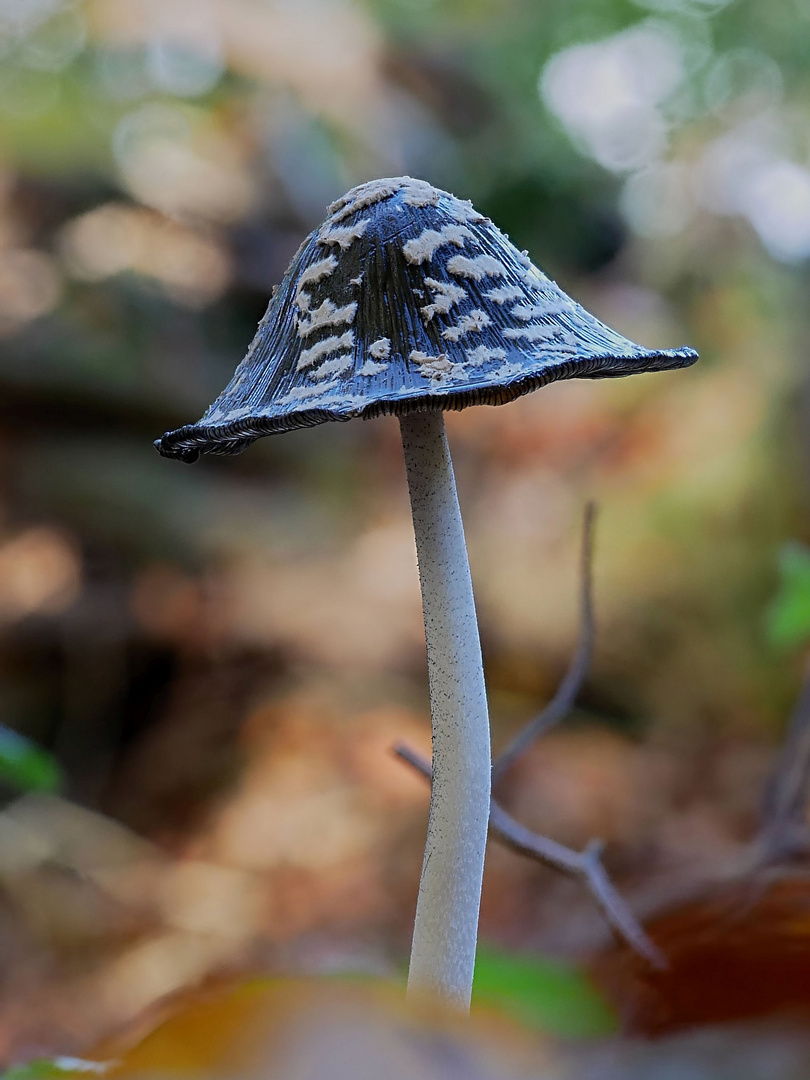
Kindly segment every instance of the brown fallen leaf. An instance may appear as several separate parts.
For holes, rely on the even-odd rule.
[[[260,1077],[264,1080],[286,1080],[305,1075],[316,1080],[336,1080],[343,1077],[384,1076],[393,1080],[447,1080],[460,1076],[474,1076],[484,1080],[518,1080],[531,1065],[531,1075],[554,1080],[563,1074],[553,1045],[489,1009],[476,1009],[473,1024],[437,1004],[429,1007],[408,1006],[400,986],[369,978],[311,979],[262,978],[240,984],[224,984],[183,996],[143,1016],[135,1029],[96,1048],[89,1058],[113,1063],[103,1074],[110,1080],[126,1080],[131,1077],[162,1076],[205,1078]]]
[[[629,1033],[658,1035],[691,1027],[779,1015],[810,1016],[810,874],[792,868],[781,872],[779,876],[749,876],[710,887],[694,898],[670,908],[649,920],[644,928],[669,961],[667,969],[656,971],[624,947],[611,948],[593,963],[593,975],[615,1003]]]

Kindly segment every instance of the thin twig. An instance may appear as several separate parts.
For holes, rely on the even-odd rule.
[[[600,841],[591,841],[581,853],[530,830],[516,820],[494,800],[491,801],[489,825],[491,833],[513,850],[536,860],[552,868],[582,879],[614,932],[658,970],[668,967],[663,954],[647,935],[611,881],[601,860],[602,845]],[[431,764],[405,744],[398,744],[394,749],[395,754],[429,781],[433,778]]]
[[[570,711],[585,679],[592,656],[595,633],[593,607],[593,569],[594,529],[597,511],[596,503],[590,500],[586,505],[583,520],[580,571],[581,580],[580,613],[581,628],[578,646],[567,672],[552,699],[537,716],[526,725],[493,761],[492,781],[494,785],[532,742],[562,720]]]
[[[810,836],[805,819],[810,779],[810,670],[806,675],[790,721],[782,749],[777,756],[775,770],[766,787],[762,810],[759,845],[763,862],[772,862],[807,854],[810,843]]]

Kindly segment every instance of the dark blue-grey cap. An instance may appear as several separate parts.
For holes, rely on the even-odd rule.
[[[575,303],[469,203],[410,176],[376,180],[355,188],[329,207],[325,223],[305,239],[273,297],[247,353],[227,387],[198,422],[165,434],[155,445],[162,455],[194,461],[200,453],[235,454],[261,436],[331,421],[434,409],[461,409],[474,404],[501,404],[558,379],[613,377],[690,366],[698,357],[693,349],[647,350],[623,337]]]

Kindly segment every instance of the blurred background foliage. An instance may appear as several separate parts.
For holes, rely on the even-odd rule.
[[[687,373],[554,385],[501,409],[474,408],[448,418],[472,557],[497,746],[551,695],[576,640],[577,528],[588,495],[602,503],[596,555],[598,650],[576,717],[516,767],[504,800],[528,824],[574,844],[603,835],[617,880],[643,912],[733,855],[755,827],[760,784],[796,691],[810,618],[810,573],[805,549],[786,548],[777,600],[779,550],[808,538],[807,260],[810,255],[810,7],[801,0],[112,0],[0,0],[0,722],[47,751],[26,785],[51,791],[17,798],[22,772],[0,767],[9,784],[0,818],[0,1051],[11,1057],[36,1050],[75,1052],[168,994],[213,973],[267,965],[294,972],[351,967],[387,972],[404,956],[417,884],[427,790],[388,753],[396,738],[428,746],[424,648],[415,560],[395,421],[332,425],[261,441],[240,458],[184,466],[158,458],[150,442],[165,429],[196,419],[229,378],[296,246],[344,189],[373,176],[412,173],[473,200],[570,293],[623,333],[650,347],[695,345],[703,359]],[[504,946],[582,957],[605,942],[605,927],[578,886],[493,848],[484,897],[483,932]]]

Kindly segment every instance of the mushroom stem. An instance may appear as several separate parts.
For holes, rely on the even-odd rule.
[[[400,420],[415,536],[425,624],[433,737],[433,777],[428,828],[416,913],[408,985],[408,996],[434,995],[466,1013],[470,1005],[485,849],[490,808],[491,757],[488,712],[479,637],[470,572],[453,471],[441,410],[404,415]]]

